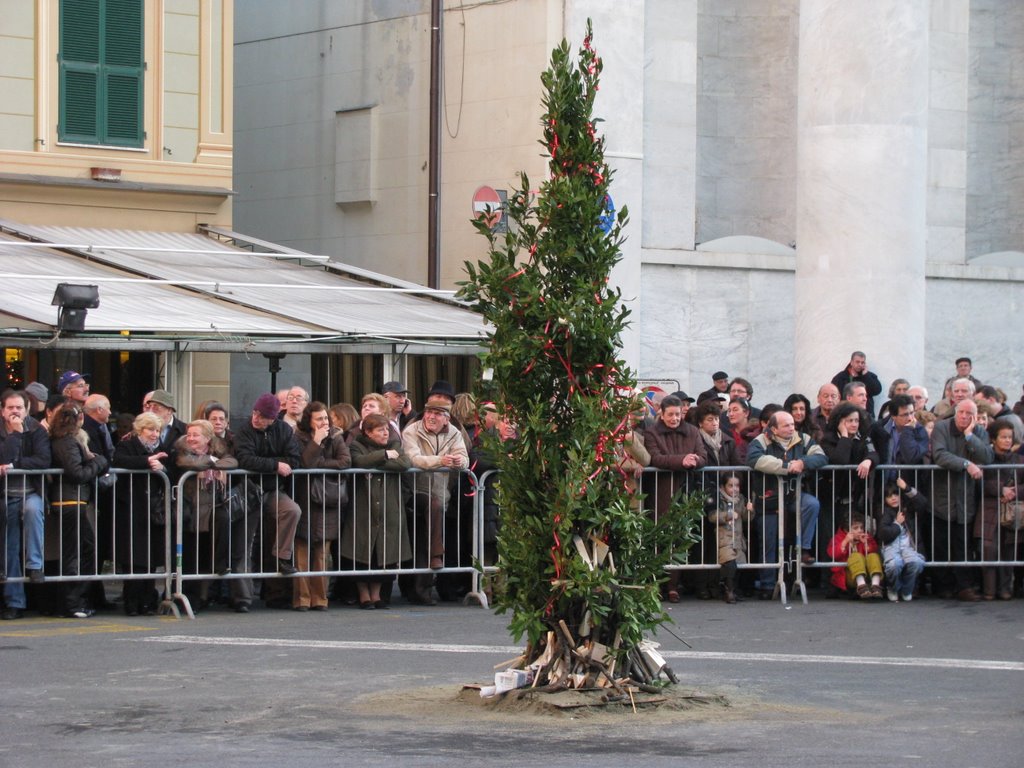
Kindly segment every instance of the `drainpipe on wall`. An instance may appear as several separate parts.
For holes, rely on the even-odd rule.
[[[441,44],[442,0],[431,0],[431,36],[429,100],[430,104],[429,124],[428,190],[428,287],[435,289],[440,288],[440,212],[439,197],[441,172],[440,139],[441,93],[440,82],[441,62],[440,58]]]

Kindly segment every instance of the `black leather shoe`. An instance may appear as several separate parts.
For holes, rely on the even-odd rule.
[[[299,571],[290,560],[278,559],[278,572],[284,576],[290,576],[295,574]]]
[[[40,569],[28,569],[26,573],[29,582],[35,584],[43,583],[45,580],[44,572]]]
[[[0,614],[0,619],[5,620],[15,620],[23,618],[23,610],[18,608],[8,607],[3,610],[2,614]]]

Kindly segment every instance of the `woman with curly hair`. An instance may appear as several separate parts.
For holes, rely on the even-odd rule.
[[[786,398],[783,404],[783,409],[791,414],[793,417],[797,433],[802,433],[811,434],[812,430],[812,426],[810,421],[811,415],[811,404],[808,398],[804,395],[800,393],[793,393]]]

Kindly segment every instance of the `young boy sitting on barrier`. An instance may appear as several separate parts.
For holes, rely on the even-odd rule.
[[[905,601],[911,601],[917,580],[924,568],[925,559],[916,549],[907,520],[928,513],[929,505],[927,498],[900,478],[895,481],[887,483],[884,489],[884,507],[878,529],[878,537],[882,544],[885,578],[888,586],[886,592],[889,601],[896,602],[901,598]],[[906,499],[906,513],[902,502]]]
[[[845,566],[832,567],[831,583],[833,588],[848,593],[854,589],[859,599],[881,599],[883,595],[881,584],[883,573],[882,561],[879,555],[877,542],[865,529],[865,518],[859,514],[854,514],[851,519],[849,531],[839,528],[827,548],[828,555],[836,562],[845,562]]]

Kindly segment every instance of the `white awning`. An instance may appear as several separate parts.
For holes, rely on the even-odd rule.
[[[198,334],[245,334],[303,336],[325,334],[327,330],[221,301],[217,301],[176,286],[148,281],[101,264],[46,248],[24,249],[23,243],[0,233],[0,284],[4,293],[0,311],[0,325],[9,332],[21,329],[53,330],[59,309],[51,304],[57,284],[64,282],[99,285],[101,298],[100,307],[88,311],[87,327],[90,332],[121,332],[189,335]]]
[[[268,252],[258,253],[200,234],[32,225],[0,220],[0,230],[7,233],[0,241],[0,279],[18,295],[4,305],[9,335],[11,328],[37,329],[55,325],[57,308],[49,305],[57,282],[96,283],[100,289],[100,308],[88,311],[87,333],[118,331],[183,335],[208,334],[302,336],[311,341],[452,344],[474,347],[483,340],[485,326],[479,315],[451,299],[451,294],[403,282],[266,242],[245,239]],[[213,230],[219,235],[240,239],[245,237],[223,230]]]

